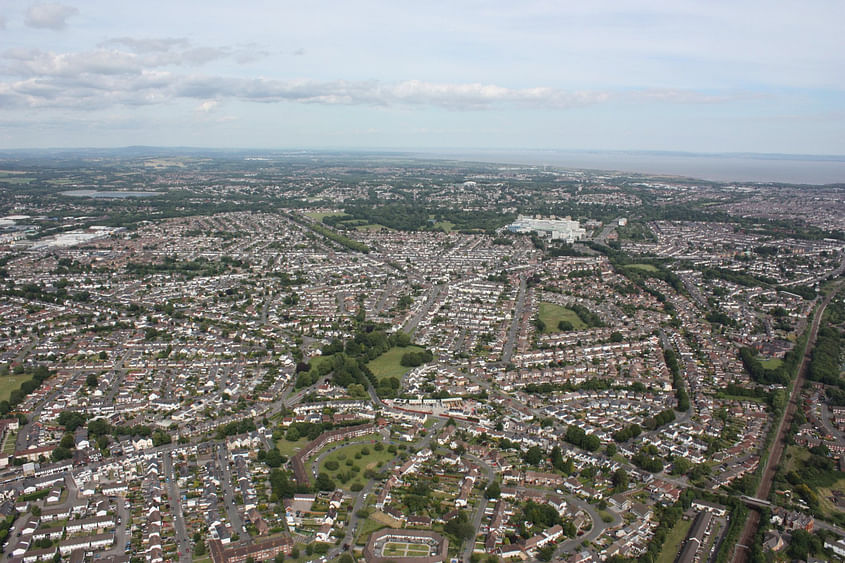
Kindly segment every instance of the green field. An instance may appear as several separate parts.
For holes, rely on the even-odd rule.
[[[345,215],[342,211],[331,211],[327,212],[308,212],[304,213],[304,215],[320,223],[324,217],[330,216]]]
[[[397,542],[389,542],[384,545],[383,552],[383,556],[412,557],[427,557],[430,553],[429,546],[417,543]]]
[[[307,437],[303,437],[296,441],[289,441],[284,438],[277,441],[277,445],[281,455],[284,455],[290,457],[296,453],[310,441]]]
[[[558,326],[560,321],[569,321],[573,326],[575,330],[581,330],[587,328],[586,325],[574,311],[565,307],[555,304],[544,302],[539,303],[539,318],[545,325],[545,333],[555,333],[560,332]]]
[[[780,367],[783,363],[782,359],[776,358],[771,358],[760,361],[763,367],[768,370],[774,370]]]
[[[350,486],[357,482],[363,485],[366,481],[362,474],[368,469],[377,470],[379,466],[393,458],[395,454],[388,452],[386,448],[380,451],[375,451],[373,442],[366,444],[354,444],[338,449],[321,460],[317,472],[326,472],[343,490],[349,490]],[[373,435],[355,439],[359,440],[371,440],[378,443],[382,440],[381,436]],[[339,467],[334,470],[330,470],[325,465],[330,462],[336,462]],[[361,451],[365,449],[370,453],[365,454]]]
[[[400,365],[401,358],[404,354],[410,352],[421,352],[425,349],[417,346],[408,346],[406,347],[394,347],[371,361],[367,365],[369,368],[378,379],[389,377],[396,377],[400,379],[412,368]]]
[[[449,221],[441,221],[435,222],[432,226],[432,230],[442,230],[446,232],[450,232],[455,228],[455,224]]]
[[[659,272],[658,268],[653,265],[649,264],[642,264],[638,263],[636,264],[631,264],[623,266],[626,268],[636,269],[652,273]]]
[[[693,521],[680,519],[667,536],[662,547],[660,554],[657,559],[656,563],[673,563],[680,550],[682,544]]]
[[[8,400],[10,395],[13,390],[18,389],[23,382],[31,378],[31,375],[9,375],[5,376],[0,376],[0,401]]]

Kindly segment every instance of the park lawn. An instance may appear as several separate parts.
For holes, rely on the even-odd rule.
[[[379,380],[390,377],[396,377],[401,379],[406,373],[412,369],[411,367],[402,366],[400,362],[403,355],[410,352],[423,352],[424,348],[416,346],[408,346],[406,347],[394,347],[376,358],[368,362],[367,366]]]
[[[770,358],[765,360],[761,361],[763,368],[770,370],[774,370],[780,367],[783,363],[782,359],[776,358]]]
[[[356,482],[363,484],[367,481],[362,474],[368,469],[378,470],[379,464],[384,464],[396,455],[385,448],[380,451],[376,451],[372,443],[367,444],[353,444],[339,449],[322,459],[319,465],[318,471],[327,473],[342,489],[347,490]],[[339,474],[349,472],[352,467],[345,463],[350,460],[360,470],[344,483],[339,478]],[[338,462],[338,467],[335,471],[327,469],[325,464],[330,461]],[[372,438],[377,444],[382,437],[373,435]],[[369,454],[362,454],[364,448],[368,450]],[[361,454],[360,458],[356,458],[357,454]]]
[[[692,519],[688,520],[680,519],[666,537],[656,563],[673,563],[692,524]]]
[[[636,263],[634,264],[630,264],[623,266],[626,268],[636,269],[652,273],[659,272],[658,268],[651,264]]]
[[[0,376],[0,401],[8,400],[10,395],[13,390],[18,389],[23,382],[31,378],[30,374],[25,374],[23,375],[12,375]]]
[[[277,446],[281,454],[290,457],[308,444],[309,440],[307,437],[302,437],[296,441],[288,441],[287,439],[283,438],[277,441]]]
[[[308,212],[304,213],[304,215],[318,222],[322,222],[323,217],[331,216],[346,215],[343,211],[331,211],[329,212]]]
[[[432,227],[433,230],[442,230],[446,232],[450,232],[454,229],[455,225],[453,222],[447,221],[440,221],[433,224]]]
[[[559,322],[564,320],[570,322],[575,330],[587,329],[586,325],[574,311],[565,307],[555,304],[544,302],[539,303],[539,318],[545,325],[545,333],[557,333],[561,331],[558,328]]]
[[[358,225],[354,227],[358,231],[379,231],[382,229],[393,230],[379,224],[367,224],[363,225]]]

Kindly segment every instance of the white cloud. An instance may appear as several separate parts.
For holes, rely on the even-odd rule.
[[[197,107],[197,111],[204,113],[208,113],[215,109],[219,104],[219,102],[215,100],[206,100]]]
[[[66,28],[68,18],[79,13],[77,8],[56,3],[46,3],[31,6],[26,12],[25,23],[28,27],[58,30]]]

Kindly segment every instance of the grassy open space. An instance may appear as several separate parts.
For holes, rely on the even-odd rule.
[[[308,437],[303,437],[296,441],[289,441],[284,438],[277,441],[277,445],[281,455],[284,455],[289,457],[293,455],[306,445],[309,441]]]
[[[360,524],[355,544],[364,545],[371,534],[388,526],[382,522],[376,519],[372,515]]]
[[[636,269],[652,273],[658,272],[658,268],[651,264],[638,263],[634,264],[625,265],[626,268]]]
[[[393,230],[379,224],[365,224],[363,225],[356,225],[355,228],[358,231],[379,231],[382,229]]]
[[[586,328],[586,325],[574,311],[565,307],[555,304],[544,302],[539,303],[539,318],[545,325],[545,333],[553,333],[560,332],[558,326],[560,321],[569,321],[576,331]]]
[[[432,226],[432,230],[442,230],[446,232],[450,232],[455,228],[455,224],[449,221],[441,221],[435,222]]]
[[[400,378],[413,368],[400,365],[401,358],[404,354],[410,352],[421,352],[425,349],[417,346],[408,346],[406,347],[394,347],[389,350],[368,363],[367,365],[373,373],[379,380],[388,377],[395,377]]]
[[[341,211],[330,211],[326,212],[307,212],[303,214],[317,222],[321,222],[324,217],[330,216],[345,215],[345,213]]]
[[[362,474],[368,469],[377,470],[380,465],[393,458],[395,454],[388,451],[386,447],[379,452],[374,448],[375,444],[355,444],[343,447],[326,456],[320,462],[318,471],[327,473],[341,488],[348,490],[352,484],[357,483],[364,484],[366,480]],[[379,443],[381,437],[373,434],[370,438]],[[337,464],[337,469],[328,469],[327,464]],[[369,437],[361,437],[362,441]]]
[[[23,375],[14,375],[0,376],[0,401],[4,400],[8,400],[10,395],[13,390],[18,389],[23,382],[31,378],[31,375],[27,374]]]
[[[774,370],[780,367],[783,363],[782,359],[776,358],[769,358],[761,361],[762,366],[766,369],[770,370]]]
[[[686,520],[680,519],[667,536],[661,550],[656,563],[673,563],[692,524],[692,520]]]

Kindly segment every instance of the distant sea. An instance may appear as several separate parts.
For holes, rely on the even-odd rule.
[[[723,182],[781,183],[793,184],[822,184],[845,183],[845,156],[823,156],[760,154],[710,154],[665,152],[611,151],[467,150],[455,149],[454,152],[424,151],[426,155],[460,160],[569,168],[599,170],[675,176]]]

